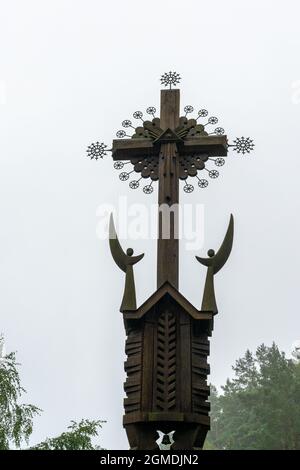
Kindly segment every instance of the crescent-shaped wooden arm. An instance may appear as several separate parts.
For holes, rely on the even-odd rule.
[[[109,238],[110,250],[113,258],[115,262],[122,271],[126,273],[127,265],[134,265],[144,257],[144,254],[136,256],[130,256],[124,252],[122,248],[118,239],[115,227],[113,218],[113,214],[110,215],[109,230]]]
[[[208,267],[211,266],[213,267],[213,274],[215,274],[224,266],[230,255],[232,249],[234,232],[234,219],[231,213],[229,223],[227,231],[222,244],[216,254],[209,258],[203,258],[196,256],[196,259],[203,265]]]
[[[128,257],[122,248],[120,244],[117,236],[113,218],[113,214],[110,215],[109,228],[109,240],[110,250],[113,258],[115,262],[118,266],[123,272],[126,272],[126,268],[128,263],[126,263]]]
[[[208,258],[203,258],[196,256],[196,258],[200,263],[208,268],[206,278],[203,297],[202,302],[201,310],[208,311],[212,311],[214,315],[218,312],[216,300],[215,296],[214,281],[214,276],[224,265],[228,259],[232,249],[233,242],[234,226],[234,222],[233,215],[231,214],[229,223],[227,231],[222,244],[217,253],[215,255],[213,250],[209,250],[208,255],[212,255]]]
[[[132,310],[136,310],[136,298],[134,276],[133,269],[133,265],[139,261],[145,256],[143,254],[136,256],[130,256],[133,254],[133,250],[131,248],[127,249],[127,255],[122,248],[118,239],[113,219],[112,213],[110,217],[109,230],[109,241],[111,253],[113,258],[115,262],[122,271],[126,273],[124,293],[120,309],[121,312],[126,311]]]

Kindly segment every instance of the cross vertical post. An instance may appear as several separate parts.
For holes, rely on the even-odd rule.
[[[157,268],[157,286],[158,288],[168,280],[178,290],[179,254],[178,225],[179,182],[178,169],[177,146],[175,142],[166,142],[161,144],[159,156],[159,188],[158,203],[159,207],[158,220]],[[175,129],[179,126],[180,93],[180,89],[172,89],[168,90],[161,90],[161,99],[160,126],[163,131],[170,129]]]

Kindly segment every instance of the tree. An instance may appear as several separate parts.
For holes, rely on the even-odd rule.
[[[2,336],[0,336],[0,450],[9,450],[12,446],[16,448],[20,448],[23,442],[28,443],[29,438],[33,430],[33,419],[36,415],[40,414],[42,410],[35,406],[30,404],[20,404],[19,402],[23,394],[26,393],[25,389],[21,386],[15,352],[5,355],[3,346],[4,342]],[[48,438],[43,442],[31,448],[34,450],[85,450],[99,449],[99,446],[93,446],[92,439],[98,435],[98,431],[102,426],[103,421],[88,420],[86,419],[79,422],[71,421],[68,431],[55,438]]]
[[[19,374],[17,369],[16,356],[14,352],[7,355],[3,355],[3,338],[1,335],[0,340],[0,450],[8,450],[11,443],[16,447],[19,448],[23,440],[28,441],[33,429],[33,417],[37,414],[39,414],[41,410],[35,406],[30,404],[21,404],[18,402],[21,396],[25,391],[20,382]]]
[[[254,356],[250,351],[246,351],[245,356],[237,361],[233,369],[235,373],[235,379],[227,380],[226,385],[222,387],[223,394],[218,395],[216,389],[212,388],[211,412],[212,429],[208,436],[207,448],[228,449],[300,449],[300,364],[286,358],[284,353],[280,351],[274,342],[270,348],[263,344],[258,347]]]
[[[54,438],[48,438],[43,442],[31,448],[31,450],[98,450],[101,448],[98,446],[93,446],[92,442],[92,438],[98,436],[98,428],[101,428],[103,421],[98,421],[82,420],[78,423],[75,421],[71,421],[71,425],[68,427],[69,431],[63,433],[59,436]]]

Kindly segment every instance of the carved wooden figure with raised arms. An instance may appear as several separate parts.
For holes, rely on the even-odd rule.
[[[155,116],[156,110],[152,106],[147,108],[147,112],[152,118],[144,121],[142,112],[136,111],[132,116],[142,122],[137,127],[129,120],[123,120],[123,130],[118,131],[111,150],[115,169],[120,170],[120,180],[129,182],[130,188],[137,190],[142,180],[151,180],[143,188],[144,194],[150,194],[158,182],[157,290],[137,308],[133,270],[133,266],[145,255],[133,256],[133,250],[129,248],[126,255],[119,243],[112,216],[110,222],[110,247],[113,258],[120,269],[126,273],[124,294],[120,310],[123,316],[127,337],[125,346],[127,357],[125,368],[127,376],[124,386],[126,394],[124,402],[125,413],[123,421],[131,449],[202,449],[207,432],[210,426],[207,377],[209,370],[207,359],[209,352],[209,338],[212,332],[214,316],[217,312],[214,285],[214,276],[224,265],[230,254],[233,241],[233,215],[223,242],[217,253],[209,249],[208,258],[197,257],[198,262],[207,267],[207,273],[201,310],[195,307],[179,292],[179,262],[178,217],[176,211],[178,207],[180,181],[183,182],[183,190],[188,194],[195,189],[188,178],[195,178],[200,189],[207,188],[209,179],[213,180],[219,176],[219,170],[208,165],[214,165],[219,168],[224,165],[229,147],[244,155],[250,152],[254,145],[250,138],[237,138],[229,144],[223,128],[215,126],[219,120],[201,108],[195,118],[187,118],[194,110],[190,105],[184,107],[184,115],[180,117],[180,90],[171,88],[181,80],[176,72],[168,72],[161,77],[162,84],[170,88],[161,91],[160,119]],[[96,160],[103,157],[108,152],[106,144],[96,142],[88,147],[88,156]],[[170,227],[169,236],[165,237],[164,224]],[[138,179],[129,180],[135,172],[139,175]],[[133,168],[129,171],[124,171],[125,164]],[[162,211],[166,205],[172,211]],[[129,128],[133,130],[132,135],[127,134]]]

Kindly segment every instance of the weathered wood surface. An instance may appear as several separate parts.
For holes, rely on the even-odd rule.
[[[187,170],[179,161],[190,159],[194,172],[190,170],[189,176],[194,176],[203,169],[208,156],[227,156],[227,136],[209,136],[204,127],[195,120],[179,117],[180,101],[180,90],[162,90],[160,119],[144,122],[142,127],[136,128],[132,139],[113,140],[113,160],[130,160],[136,172],[144,178],[151,176],[153,181],[158,180],[158,200],[159,212],[157,252],[157,291],[137,309],[123,309],[123,315],[127,336],[125,369],[127,376],[124,386],[126,397],[124,401],[125,413],[123,423],[132,449],[156,449],[157,430],[167,433],[175,430],[173,450],[180,449],[198,449],[202,448],[209,426],[209,386],[207,385],[209,344],[208,338],[211,334],[213,326],[213,310],[199,311],[178,292],[179,264],[178,213],[168,210],[164,214],[161,208],[175,209],[179,202],[179,179],[185,179]],[[170,221],[170,234],[163,232]],[[156,170],[149,170],[150,163]],[[203,156],[197,159],[194,155]]]
[[[177,301],[171,294],[169,289],[155,304],[148,303],[149,309],[142,318],[138,314],[135,319],[126,320],[128,336],[126,343],[126,351],[128,358],[124,365],[127,376],[124,386],[127,396],[124,401],[125,410],[124,425],[132,448],[145,449],[156,449],[157,429],[167,432],[175,430],[174,438],[175,442],[173,449],[190,449],[202,447],[206,433],[209,428],[209,412],[207,376],[209,372],[207,361],[209,350],[208,337],[211,333],[212,322],[207,320],[195,320]]]

